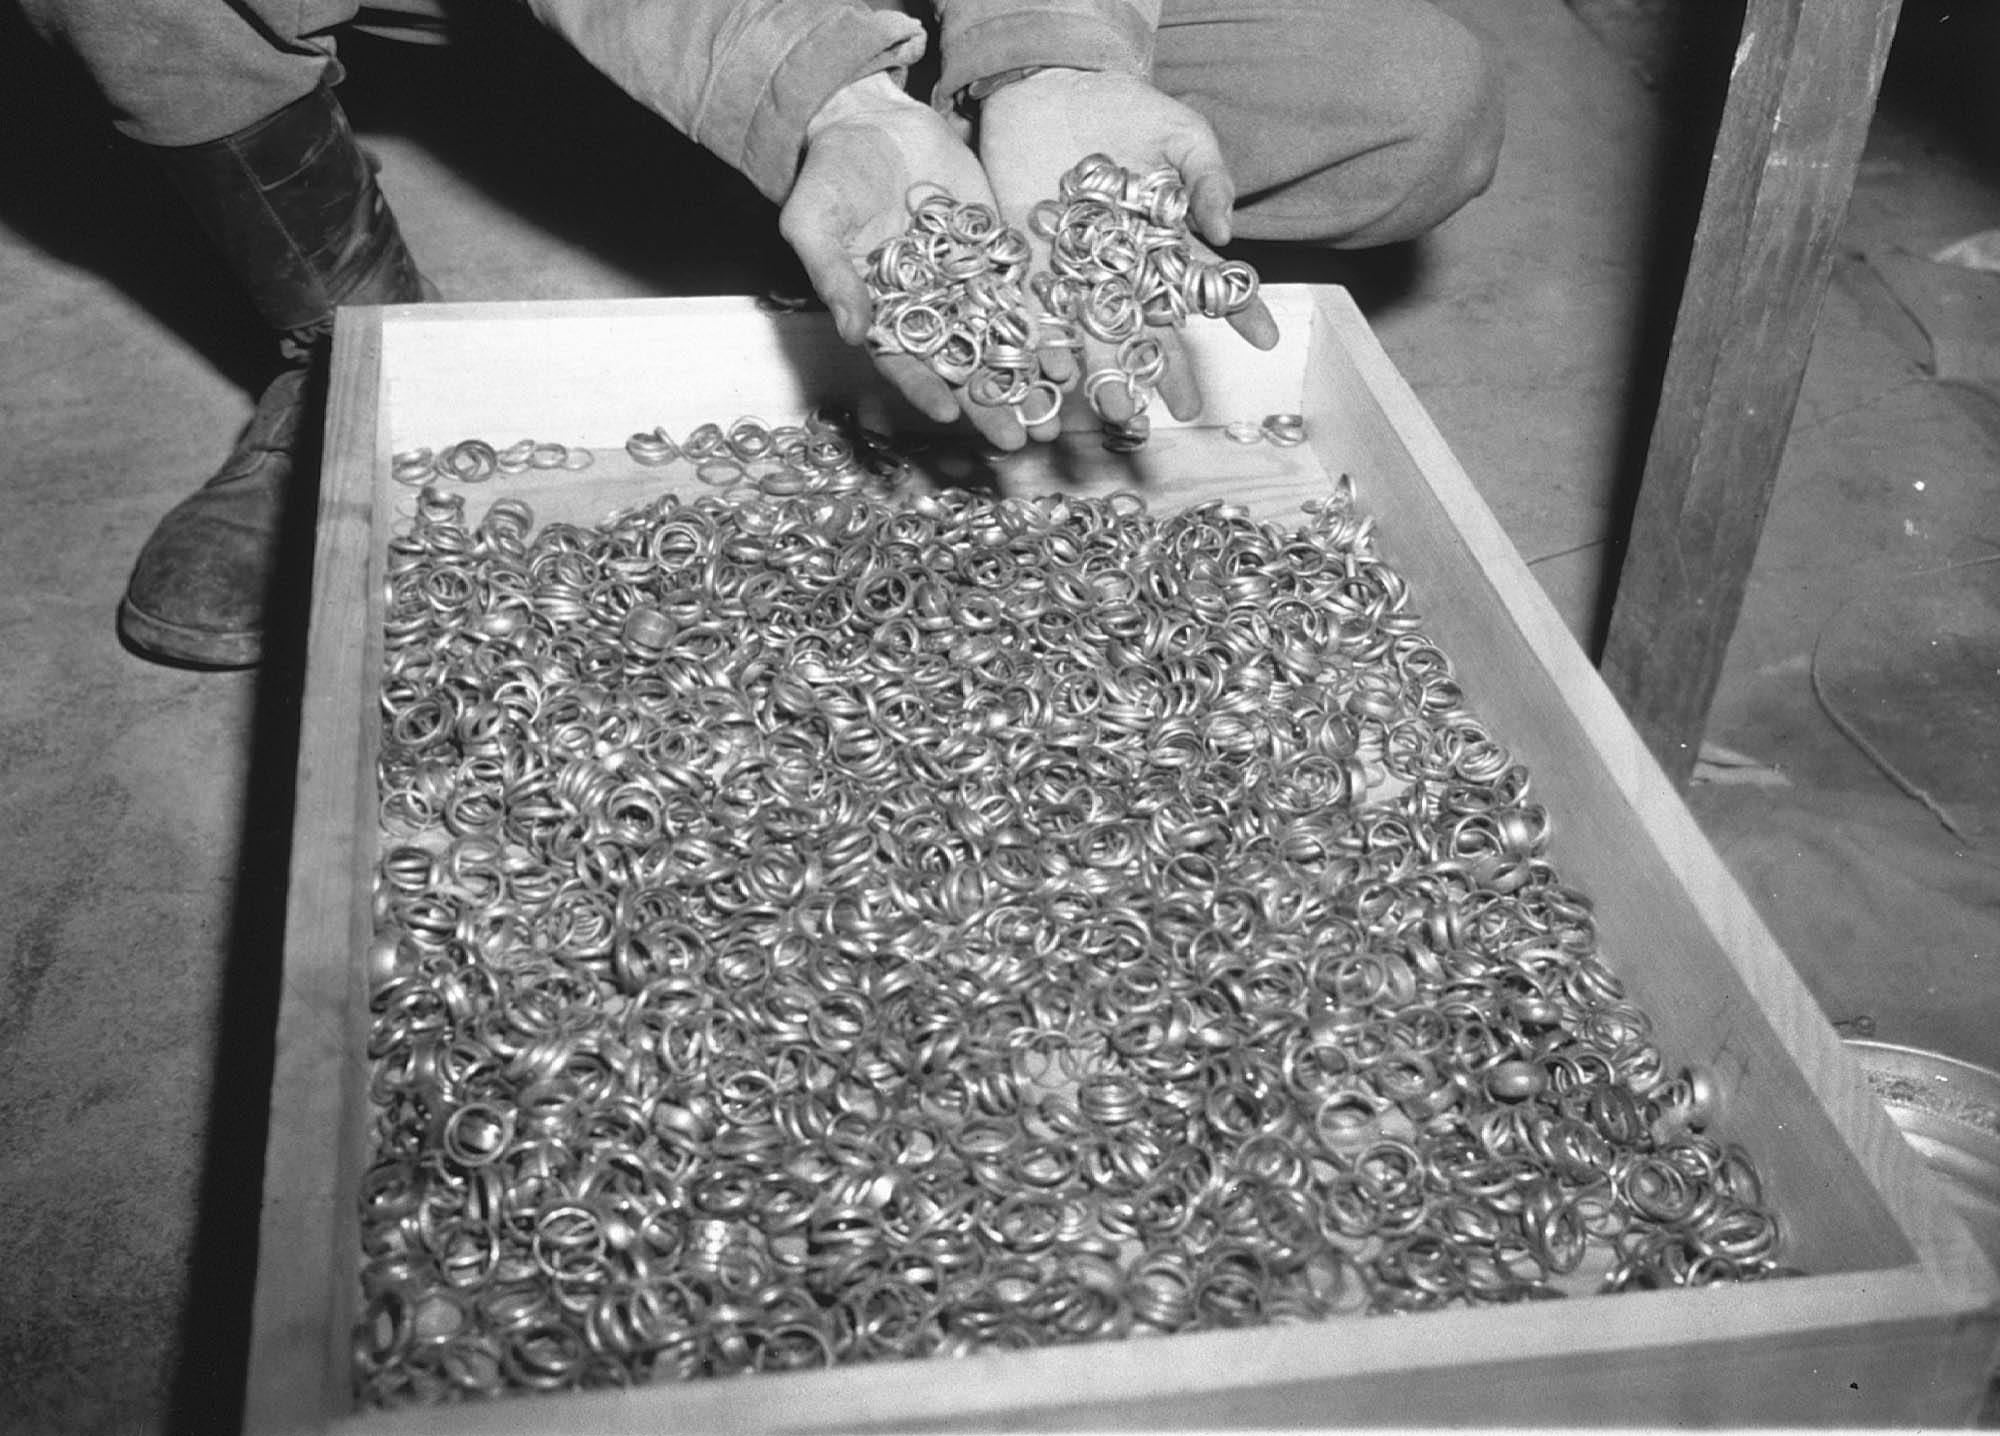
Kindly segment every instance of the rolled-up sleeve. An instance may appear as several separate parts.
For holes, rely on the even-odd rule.
[[[1046,65],[1150,75],[1161,0],[936,0],[941,19],[943,68],[936,94],[944,106],[978,81],[1012,70]]]
[[[528,0],[532,11],[631,96],[744,173],[769,197],[782,202],[796,178],[807,123],[837,90],[872,73],[904,70],[923,54],[923,26],[907,15],[834,0]]]

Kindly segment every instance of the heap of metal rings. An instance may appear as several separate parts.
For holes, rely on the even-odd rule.
[[[1053,344],[1078,349],[1084,335],[1116,347],[1114,364],[1087,374],[1083,389],[1115,452],[1136,450],[1148,436],[1147,406],[1167,363],[1166,350],[1146,327],[1180,327],[1194,313],[1217,319],[1241,312],[1257,298],[1256,271],[1245,262],[1200,259],[1190,245],[1186,185],[1171,167],[1138,175],[1095,153],[1078,162],[1059,182],[1059,198],[1040,202],[1029,214],[1030,229],[1050,245],[1050,269],[1030,274],[1030,242],[985,204],[961,204],[938,190],[912,196],[910,226],[869,255],[866,278],[874,310],[868,342],[879,352],[914,354],[976,404],[1011,409],[1026,428],[1054,417],[1062,402],[1061,390],[1042,375],[1038,351]],[[1129,416],[1114,421],[1106,411],[1106,394],[1115,386],[1129,398]]]
[[[1101,154],[1091,154],[1061,177],[1058,199],[1040,202],[1029,214],[1029,229],[1050,245],[1050,270],[1033,275],[1029,286],[1044,310],[1103,343],[1118,345],[1116,366],[1098,370],[1086,377],[1086,396],[1101,419],[1105,418],[1104,392],[1115,385],[1126,393],[1133,417],[1112,427],[1113,448],[1137,448],[1147,436],[1145,412],[1167,361],[1160,342],[1144,333],[1147,327],[1180,328],[1192,313],[1220,319],[1240,312],[1256,300],[1259,286],[1255,269],[1240,260],[1215,260],[1196,257],[1189,242],[1187,187],[1171,166],[1139,175]]]
[[[659,467],[683,461],[692,466],[695,478],[710,489],[727,490],[741,486],[775,499],[817,492],[852,492],[867,484],[889,491],[910,474],[908,463],[884,435],[861,426],[852,414],[825,408],[808,415],[801,424],[770,426],[755,417],[742,417],[727,425],[704,422],[677,441],[663,428],[633,433],[624,446],[629,456],[644,467]]]
[[[371,1011],[372,1155],[361,1186],[357,1390],[371,1404],[615,1384],[1765,1277],[1779,1271],[1779,1231],[1748,1158],[1706,1132],[1714,1094],[1668,1060],[1600,954],[1590,902],[1561,881],[1527,774],[1480,724],[1342,483],[1291,532],[1216,503],[1161,517],[1130,496],[1020,500],[923,491],[896,501],[820,469],[795,494],[669,495],[593,528],[547,523],[504,496],[468,523],[464,493],[427,489],[388,555]]]
[[[636,463],[651,468],[686,462],[700,483],[722,491],[741,485],[775,498],[819,491],[850,491],[870,483],[888,489],[908,474],[907,460],[880,433],[861,427],[851,414],[828,408],[807,416],[803,423],[771,426],[754,417],[741,417],[730,424],[704,423],[677,440],[663,428],[633,433],[623,448]],[[445,480],[471,485],[533,469],[582,471],[596,462],[591,448],[524,439],[503,449],[474,438],[437,450],[425,447],[395,453],[390,472],[397,483],[419,488]]]
[[[1049,322],[1032,314],[1022,290],[1032,261],[1028,241],[1021,231],[1005,225],[990,205],[958,202],[941,190],[912,195],[910,227],[871,252],[865,276],[873,307],[868,342],[878,353],[907,353],[923,359],[935,373],[982,406],[1011,409],[1025,428],[1055,417],[1063,399],[1059,388],[1041,375],[1039,347],[1057,340]]]
[[[440,451],[425,447],[397,452],[392,458],[391,477],[398,483],[414,488],[442,480],[479,484],[496,477],[516,475],[533,469],[578,471],[591,467],[595,455],[587,448],[525,438],[501,448],[481,439],[465,439]]]

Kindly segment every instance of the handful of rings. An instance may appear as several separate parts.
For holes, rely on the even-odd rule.
[[[1245,310],[1257,297],[1258,277],[1246,262],[1201,258],[1189,244],[1187,187],[1171,166],[1140,175],[1097,153],[1080,160],[1060,181],[1058,198],[1041,202],[1029,213],[1029,228],[1049,244],[1050,269],[1032,272],[1028,236],[1004,224],[990,205],[960,203],[940,190],[911,196],[911,226],[869,255],[866,279],[875,311],[867,342],[880,353],[912,353],[976,404],[1010,409],[1025,428],[1045,422],[1060,410],[1063,391],[1042,370],[1040,350],[1057,345],[1080,351],[1085,336],[1115,347],[1115,364],[1089,372],[1084,381],[1085,397],[1106,428],[1108,448],[1134,450],[1148,437],[1146,409],[1167,362],[1166,349],[1148,328],[1181,326],[1192,313],[1220,319]],[[1129,398],[1130,419],[1113,421],[1104,400],[1115,389]]]

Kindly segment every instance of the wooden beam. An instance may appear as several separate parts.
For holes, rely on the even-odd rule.
[[[1898,14],[1901,0],[1749,0],[1600,668],[1669,776],[1684,785],[1693,768],[1769,506]]]

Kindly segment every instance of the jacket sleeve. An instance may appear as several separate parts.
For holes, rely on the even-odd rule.
[[[747,175],[771,199],[782,202],[796,178],[807,123],[837,90],[872,73],[904,70],[924,53],[922,24],[900,13],[871,9],[857,0],[528,0],[530,9],[631,96]]]
[[[1008,71],[1041,66],[1061,66],[1150,76],[1162,0],[934,0],[940,15],[943,69],[935,91],[935,104],[947,110],[970,85]]]

